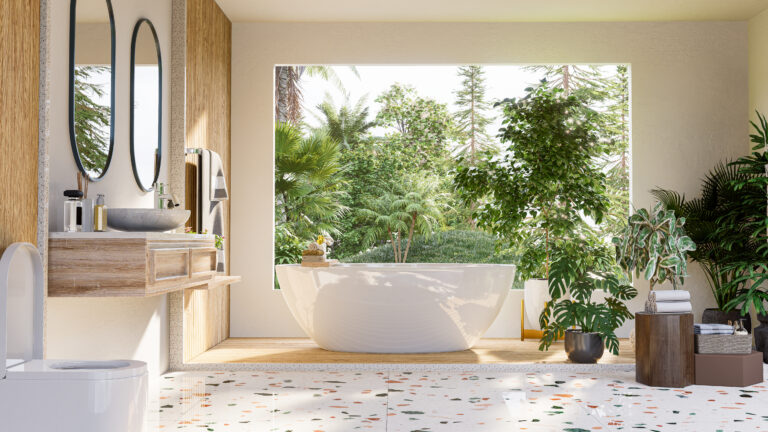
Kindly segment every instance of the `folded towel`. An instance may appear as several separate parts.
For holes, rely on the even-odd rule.
[[[690,302],[682,302],[665,302],[651,303],[651,308],[650,312],[655,313],[691,313],[692,307]]]
[[[729,330],[731,331],[711,330],[705,330],[697,331],[699,330],[694,330],[694,334],[701,335],[733,335],[734,333],[733,329]]]
[[[657,302],[680,301],[690,301],[690,292],[683,290],[666,290],[662,291],[651,291],[649,294],[649,298],[651,302]]]
[[[727,324],[713,323],[698,323],[694,325],[694,329],[703,330],[728,330],[733,331],[733,327]]]

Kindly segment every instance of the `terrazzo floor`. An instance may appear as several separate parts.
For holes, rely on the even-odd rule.
[[[158,392],[152,396],[147,425],[147,432],[178,430],[271,432],[422,431],[484,432],[489,431],[616,431],[623,430],[672,431],[768,431],[768,382],[746,388],[691,386],[684,389],[651,388],[635,383],[633,370],[603,370],[587,373],[560,371],[534,373],[421,371],[383,372],[366,371],[320,372],[297,371],[177,372],[163,375]]]

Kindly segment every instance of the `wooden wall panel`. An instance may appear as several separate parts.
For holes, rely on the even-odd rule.
[[[186,146],[190,148],[203,148],[215,151],[221,156],[225,171],[230,199],[238,199],[232,196],[230,162],[230,147],[231,35],[231,23],[214,0],[187,0],[186,38]],[[184,328],[185,358],[219,343],[229,336],[229,286],[205,291],[186,291],[184,302]],[[230,236],[230,201],[223,201],[224,235],[228,240]],[[225,244],[226,252],[229,257],[229,240]],[[227,264],[227,274],[229,270],[229,258]]]
[[[38,185],[38,159],[39,71],[39,26],[40,8],[38,0],[2,0],[0,4],[0,145],[3,155],[0,159],[0,200],[2,207],[0,214],[0,254],[12,242],[24,241],[36,244],[37,235]]]

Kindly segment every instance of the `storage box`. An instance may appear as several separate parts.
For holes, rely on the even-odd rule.
[[[744,387],[764,382],[763,372],[762,353],[756,351],[749,354],[695,354],[695,385]]]
[[[695,335],[695,352],[699,354],[750,354],[752,351],[752,335],[724,335],[714,334],[712,335]]]

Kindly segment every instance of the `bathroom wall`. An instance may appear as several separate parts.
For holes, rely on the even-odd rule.
[[[47,357],[52,358],[85,358],[92,359],[125,358],[146,361],[151,375],[157,375],[168,368],[168,303],[166,295],[142,299],[95,299],[49,298],[47,302]],[[105,194],[108,207],[152,207],[152,193],[142,192],[136,184],[131,169],[129,140],[130,92],[130,47],[133,28],[138,19],[144,17],[152,21],[157,31],[165,69],[169,67],[171,36],[171,0],[137,0],[127,1],[113,0],[116,36],[116,60],[115,131],[113,157],[109,170],[102,180],[89,186],[89,196],[95,197],[97,193]],[[76,167],[69,142],[68,109],[68,85],[69,1],[59,0],[50,3],[49,52],[50,99],[49,140],[50,178],[49,227],[51,231],[61,230],[61,200],[63,190],[76,187]],[[168,156],[169,128],[168,101],[169,73],[163,73],[163,154]],[[159,181],[167,181],[168,157],[164,157]]]
[[[39,75],[38,67],[40,56],[39,44],[40,22],[39,1],[11,2],[3,1],[0,5],[0,88],[0,148],[4,154],[0,158],[0,182],[3,186],[0,195],[2,206],[0,213],[0,255],[10,243],[23,241],[35,244],[37,240],[38,150],[38,115]]]
[[[631,63],[632,90],[632,194],[634,206],[648,206],[653,203],[648,191],[657,186],[672,188],[688,194],[698,194],[701,176],[719,160],[744,153],[747,141],[748,93],[748,38],[746,22],[670,22],[662,23],[246,23],[233,24],[232,83],[232,194],[243,198],[232,202],[231,272],[243,276],[243,282],[231,288],[231,336],[303,336],[278,292],[272,291],[272,262],[273,196],[273,69],[276,64],[397,64],[540,63]],[[701,270],[694,264],[686,287],[692,291],[696,315],[714,303]],[[519,296],[510,300],[496,329],[510,329],[509,336],[514,336],[519,320]],[[629,308],[640,311],[648,290],[646,281],[636,281],[640,296]],[[628,325],[619,334],[628,335]]]
[[[749,20],[748,26],[749,40],[749,117],[753,119],[755,110],[759,110],[764,114],[768,113],[768,9],[762,13]]]
[[[759,110],[764,115],[768,115],[768,9],[760,14],[749,20],[748,26],[749,40],[749,120],[756,120],[755,110]],[[745,153],[751,149],[751,143],[746,143]],[[759,322],[753,316],[753,326]]]

